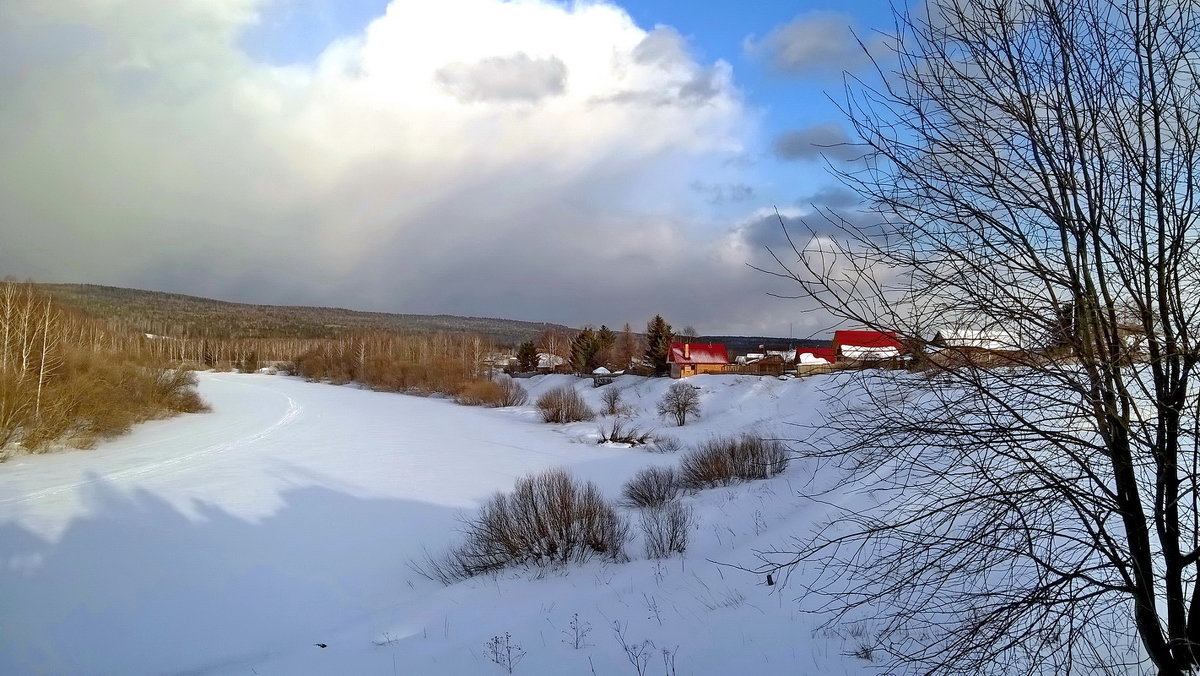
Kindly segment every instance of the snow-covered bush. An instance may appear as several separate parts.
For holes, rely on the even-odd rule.
[[[590,420],[594,417],[594,413],[578,393],[572,388],[567,385],[549,390],[539,397],[536,404],[540,410],[544,422],[551,423],[563,423]]]
[[[424,576],[448,583],[515,565],[545,565],[587,561],[595,556],[622,561],[630,527],[592,482],[580,482],[561,468],[520,478],[511,493],[494,495],[477,515],[465,523],[465,541],[440,558],[429,557],[416,569]]]
[[[787,466],[789,458],[786,446],[780,441],[749,434],[736,438],[712,438],[684,456],[680,466],[680,478],[683,486],[694,489],[734,484],[740,481],[766,479],[781,473]]]
[[[641,470],[623,486],[623,496],[626,503],[632,506],[644,508],[659,507],[676,498],[680,491],[678,476],[674,468],[670,467],[648,467]]]
[[[687,549],[690,531],[694,523],[693,513],[690,507],[685,507],[677,500],[673,500],[663,505],[641,511],[641,527],[644,537],[645,550],[648,558],[659,559],[668,557],[676,553],[684,553]]]

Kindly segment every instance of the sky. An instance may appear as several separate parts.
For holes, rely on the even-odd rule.
[[[374,311],[502,317],[574,325],[643,326],[654,314],[704,333],[807,337],[828,331],[829,321],[795,298],[796,287],[750,267],[772,265],[766,248],[783,246],[775,209],[796,226],[820,206],[851,210],[857,201],[827,171],[856,161],[849,130],[835,103],[843,94],[843,75],[870,72],[858,39],[871,48],[891,22],[889,3],[626,0],[622,2],[515,0],[0,0],[0,256],[0,276],[127,286],[254,303],[328,305]]]

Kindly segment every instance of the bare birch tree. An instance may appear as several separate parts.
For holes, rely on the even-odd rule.
[[[898,17],[891,52],[871,78],[849,82],[844,110],[862,142],[863,164],[840,177],[872,204],[876,223],[854,225],[831,214],[821,231],[791,232],[792,251],[776,254],[775,273],[789,279],[839,321],[894,332],[915,350],[914,371],[866,371],[842,378],[828,421],[797,446],[802,454],[838,464],[846,473],[842,490],[869,489],[819,533],[762,555],[764,572],[816,566],[809,599],[825,598],[836,623],[865,621],[893,668],[921,673],[1052,673],[1145,671],[1174,676],[1200,668],[1200,404],[1196,381],[1200,270],[1197,190],[1200,165],[1200,4],[1175,0],[935,0]],[[939,325],[991,337],[935,351],[929,339]]]

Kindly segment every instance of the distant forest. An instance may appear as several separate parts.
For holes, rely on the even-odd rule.
[[[230,302],[185,295],[85,284],[38,284],[39,288],[51,294],[62,305],[137,332],[176,337],[219,339],[278,338],[334,338],[367,332],[410,333],[470,333],[486,337],[499,344],[514,345],[536,338],[546,328],[570,330],[562,325],[493,318],[381,313],[322,307],[258,305]]]
[[[336,338],[365,333],[475,334],[499,345],[515,346],[525,341],[536,340],[547,328],[572,333],[577,330],[558,324],[490,318],[369,312],[327,307],[259,305],[231,302],[179,294],[86,284],[37,284],[39,288],[52,295],[62,305],[133,332],[184,338],[226,339],[289,338],[309,339]],[[731,353],[755,352],[761,345],[769,349],[824,345],[827,341],[756,336],[713,335],[685,338],[694,342],[724,343]]]

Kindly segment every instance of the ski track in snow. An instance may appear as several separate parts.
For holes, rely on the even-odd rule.
[[[101,482],[118,482],[167,474],[191,466],[200,458],[230,451],[267,438],[295,420],[301,415],[303,408],[297,400],[288,395],[255,385],[241,385],[284,396],[289,404],[282,417],[260,431],[225,442],[219,442],[197,450],[103,474],[95,474],[88,478],[50,487],[9,498],[0,498],[0,506],[38,501],[62,494],[76,491],[81,488]],[[128,446],[124,450],[131,451],[153,447],[169,447],[173,444],[187,439],[188,435],[180,434]]]

